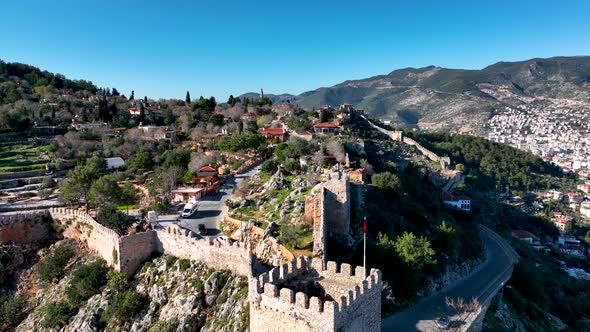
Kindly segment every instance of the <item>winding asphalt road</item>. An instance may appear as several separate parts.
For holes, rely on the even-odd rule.
[[[450,330],[461,329],[460,321],[452,318],[454,313],[445,305],[445,297],[462,298],[467,302],[474,297],[478,299],[479,303],[486,303],[503,285],[511,276],[513,265],[517,260],[517,256],[513,249],[498,235],[490,230],[482,227],[480,232],[487,256],[486,261],[467,277],[431,296],[422,300],[417,304],[407,309],[386,318],[382,322],[382,331],[442,331],[435,325],[435,320],[441,316],[448,316],[451,322]]]

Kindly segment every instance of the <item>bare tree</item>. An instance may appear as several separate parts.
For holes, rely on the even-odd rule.
[[[189,117],[188,114],[185,113],[180,116],[181,124],[181,130],[184,132],[188,133],[190,130],[191,126],[191,122]]]
[[[465,323],[470,314],[480,309],[480,303],[474,296],[469,303],[464,300],[465,299],[460,297],[456,299],[447,296],[445,299],[445,303],[449,308],[453,310],[458,317],[461,323]]]
[[[327,151],[332,155],[335,157],[338,162],[344,162],[346,158],[346,154],[344,150],[343,146],[340,141],[334,140],[330,140],[332,141],[329,141],[326,147]]]
[[[188,169],[191,171],[195,171],[199,170],[203,166],[211,164],[214,159],[214,157],[212,156],[208,156],[204,154],[200,153],[192,153],[191,156],[191,160],[188,165]]]
[[[240,196],[243,201],[248,193],[249,193],[250,189],[250,182],[247,180],[249,179],[244,179],[237,185],[236,190],[237,192]]]

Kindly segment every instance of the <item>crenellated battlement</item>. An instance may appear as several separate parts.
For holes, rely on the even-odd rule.
[[[293,318],[293,327],[309,326],[310,330],[333,331],[350,324],[352,320],[360,323],[364,330],[371,331],[380,329],[380,307],[382,283],[382,279],[380,270],[372,269],[369,275],[365,278],[365,270],[362,266],[354,268],[346,263],[339,265],[335,262],[327,262],[325,269],[316,270],[317,265],[302,256],[296,259],[273,269],[255,278],[251,278],[249,297],[251,304],[251,330],[271,331],[271,327],[264,324],[261,320],[268,322],[270,317],[281,313],[286,317]],[[325,301],[316,296],[311,296],[302,291],[296,291],[288,286],[292,284],[304,284],[307,283],[315,285],[325,290]],[[286,322],[281,319],[281,324]]]

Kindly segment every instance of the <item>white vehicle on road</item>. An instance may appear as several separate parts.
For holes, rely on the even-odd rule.
[[[183,218],[187,218],[191,216],[196,212],[198,211],[198,206],[197,202],[189,202],[187,203],[186,203],[181,214],[181,215]]]

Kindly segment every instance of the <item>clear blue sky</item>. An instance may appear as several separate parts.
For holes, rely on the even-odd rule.
[[[387,73],[397,68],[433,65],[458,68],[480,68],[501,60],[510,61],[559,55],[590,55],[590,1],[536,1],[522,0],[500,1],[419,1],[322,1],[232,1],[224,0],[178,1],[103,0],[99,1],[2,0],[0,7],[0,60],[27,63],[74,78],[88,79],[100,86],[115,87],[127,95],[133,88],[138,96],[183,98],[187,89],[193,97],[213,95],[225,101],[228,95],[264,89],[267,93],[298,93],[347,80]]]

